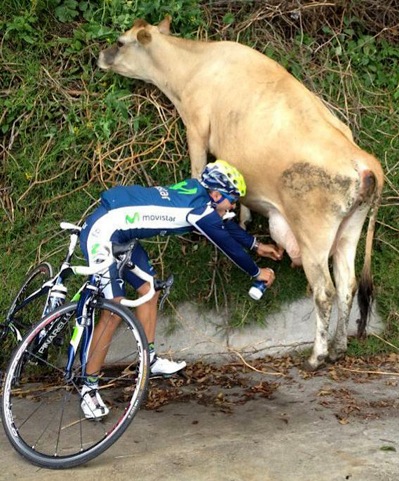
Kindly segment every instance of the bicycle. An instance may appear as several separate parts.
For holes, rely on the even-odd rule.
[[[102,263],[91,267],[83,266],[70,266],[75,274],[90,276],[79,292],[79,300],[63,305],[43,318],[24,338],[13,355],[3,383],[2,415],[5,432],[13,447],[24,457],[34,464],[45,468],[62,469],[84,464],[104,452],[123,434],[136,415],[146,395],[149,379],[149,352],[147,339],[140,323],[128,309],[147,302],[157,290],[164,290],[161,306],[173,283],[173,275],[165,281],[157,281],[129,261],[132,252],[137,242],[126,245],[109,245],[110,255]],[[100,376],[101,395],[110,410],[109,414],[100,420],[87,420],[81,409],[82,396],[80,392],[85,376],[85,367],[89,356],[95,352],[96,346],[91,345],[94,325],[104,309],[121,321],[109,344],[105,363]],[[120,304],[103,298],[100,286],[104,273],[117,257],[120,274],[126,266],[150,284],[150,290],[146,295],[134,300],[124,298]]]
[[[53,267],[47,262],[43,262],[36,266],[29,272],[17,294],[13,300],[7,313],[5,318],[5,322],[0,324],[0,343],[12,333],[14,340],[14,344],[21,342],[23,336],[29,328],[47,314],[61,305],[65,302],[67,292],[67,288],[64,284],[65,279],[70,275],[70,264],[75,250],[81,227],[63,221],[60,225],[61,229],[70,231],[70,241],[66,256],[59,270],[55,276],[53,273]],[[43,303],[43,296],[47,297]]]

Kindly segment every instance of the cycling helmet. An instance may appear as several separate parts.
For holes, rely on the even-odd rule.
[[[224,193],[239,197],[245,196],[246,192],[246,186],[244,178],[239,171],[224,160],[216,160],[215,162],[207,164],[201,175],[200,183],[207,189],[218,191],[223,194]]]

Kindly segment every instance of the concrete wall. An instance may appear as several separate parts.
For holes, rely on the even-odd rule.
[[[202,358],[210,360],[220,360],[221,356],[229,355],[234,356],[235,352],[250,358],[261,357],[268,355],[281,355],[297,350],[302,350],[313,345],[315,325],[314,305],[312,299],[306,298],[284,306],[281,312],[265,317],[265,327],[252,326],[238,329],[233,329],[228,326],[228,320],[222,312],[207,311],[189,303],[185,303],[178,306],[175,318],[178,324],[173,333],[168,334],[169,327],[169,319],[161,315],[159,319],[157,330],[156,348],[159,354],[165,354],[175,359],[198,360]],[[381,332],[383,328],[382,322],[375,310],[368,328],[368,332]],[[349,333],[353,335],[356,331],[356,320],[359,316],[357,305],[352,308],[349,327]],[[334,309],[330,327],[331,333],[336,324],[336,311]]]

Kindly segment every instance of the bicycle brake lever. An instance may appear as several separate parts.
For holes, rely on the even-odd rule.
[[[170,275],[165,281],[161,281],[155,280],[155,289],[158,290],[162,290],[163,292],[162,296],[159,303],[159,310],[162,310],[163,308],[164,303],[170,292],[172,286],[174,282],[174,276]]]

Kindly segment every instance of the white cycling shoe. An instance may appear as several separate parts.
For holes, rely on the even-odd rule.
[[[87,385],[83,385],[81,392],[81,408],[84,414],[86,419],[100,419],[106,416],[109,412],[109,408],[105,404],[102,399],[97,388]]]
[[[167,377],[172,375],[184,369],[187,365],[185,361],[177,362],[155,356],[153,360],[150,365],[150,377],[154,377],[161,376]]]

